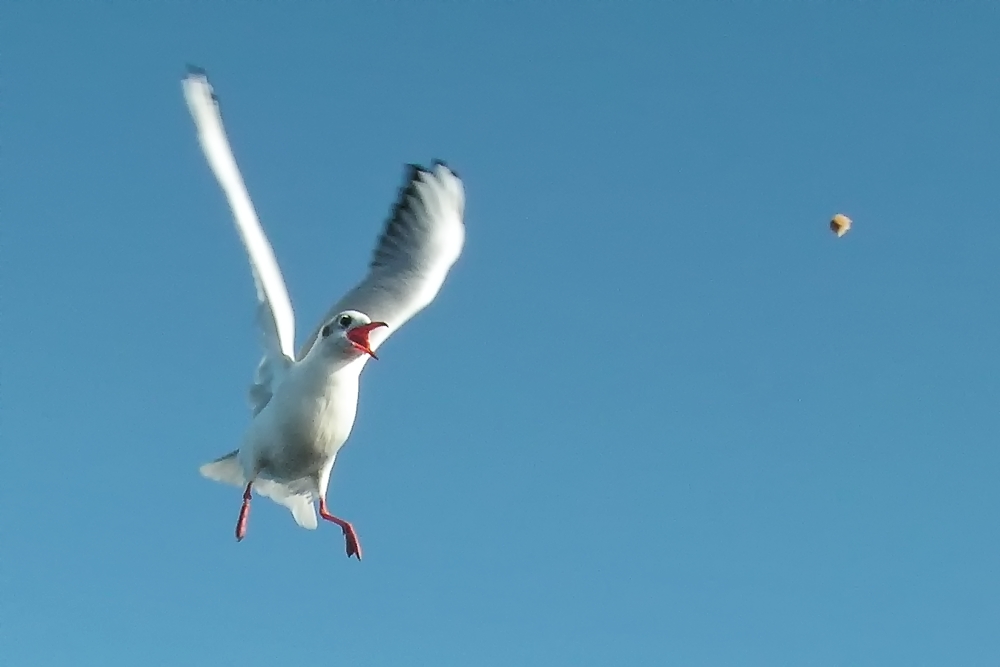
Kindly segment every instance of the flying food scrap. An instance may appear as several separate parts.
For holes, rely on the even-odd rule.
[[[840,238],[850,230],[852,223],[851,219],[842,214],[837,214],[831,219],[830,226],[831,230]]]

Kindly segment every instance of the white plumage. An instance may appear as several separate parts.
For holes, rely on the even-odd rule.
[[[378,242],[366,277],[332,307],[295,356],[294,351],[294,313],[276,258],[260,224],[226,137],[216,97],[203,70],[191,69],[182,86],[206,158],[226,196],[249,259],[258,301],[258,320],[265,348],[250,390],[253,419],[240,448],[200,468],[204,477],[245,488],[236,537],[243,538],[252,489],[289,508],[298,524],[311,530],[318,526],[313,502],[319,500],[321,516],[343,527],[349,555],[362,556],[352,525],[327,513],[324,499],[337,453],[351,433],[356,413],[359,377],[369,356],[393,333],[434,299],[464,246],[464,190],[460,178],[444,164],[436,161],[429,170],[410,165],[406,181]]]

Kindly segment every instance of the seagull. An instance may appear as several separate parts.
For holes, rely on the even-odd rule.
[[[356,416],[360,373],[389,336],[433,301],[462,251],[465,239],[463,183],[442,161],[434,161],[429,169],[410,164],[404,183],[376,245],[366,276],[334,305],[295,355],[293,309],[274,252],[261,226],[232,153],[221,119],[218,100],[204,70],[190,66],[182,85],[203,152],[230,205],[238,232],[247,253],[257,294],[257,318],[265,349],[249,391],[252,419],[239,448],[199,468],[202,476],[245,489],[236,527],[237,542],[245,537],[251,500],[254,491],[288,508],[297,524],[306,529],[318,528],[314,503],[318,500],[320,517],[342,528],[348,557],[362,558],[361,546],[351,523],[329,513],[325,497],[337,454],[350,435]]]

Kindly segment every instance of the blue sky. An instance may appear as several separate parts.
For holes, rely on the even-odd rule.
[[[3,2],[0,146],[4,482],[0,489],[0,648],[6,665],[425,665],[996,665],[1000,659],[1000,489],[1000,361],[998,339],[1000,164],[1000,9],[989,3],[630,3],[370,3],[23,3]],[[200,151],[179,86],[186,62],[206,67],[218,94],[234,151],[289,285],[302,339],[335,299],[360,277],[408,163],[445,158],[466,180],[468,245],[436,302],[385,345],[365,372],[358,421],[330,484],[330,509],[355,522],[366,560],[347,561],[338,529],[300,530],[280,506],[258,500],[243,544],[232,539],[240,492],[199,478],[198,465],[236,447],[249,420],[245,393],[258,357],[251,278],[226,205]],[[855,230],[838,241],[826,227],[836,211],[853,217]]]

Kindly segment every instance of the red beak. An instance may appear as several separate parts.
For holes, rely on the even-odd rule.
[[[378,358],[370,347],[369,336],[374,329],[389,326],[384,322],[373,322],[369,324],[358,326],[350,330],[346,334],[346,338],[358,349],[376,359]]]

